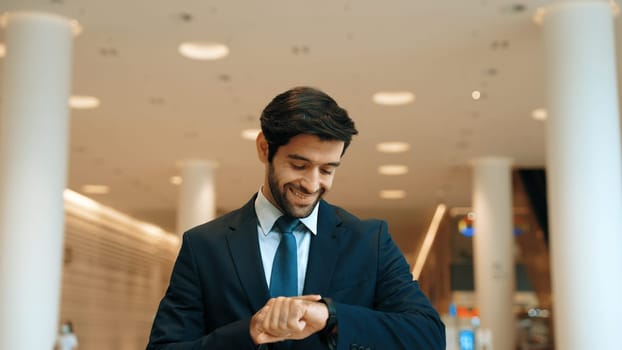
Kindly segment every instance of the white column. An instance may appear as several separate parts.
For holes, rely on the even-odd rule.
[[[474,223],[474,265],[476,298],[480,313],[480,328],[492,337],[492,350],[513,350],[515,346],[515,316],[513,312],[513,297],[515,289],[515,269],[513,251],[514,238],[513,233],[513,222],[511,176],[511,160],[503,157],[484,157],[473,160],[473,208],[476,215]]]
[[[188,160],[181,163],[182,173],[182,183],[180,187],[178,212],[177,219],[177,231],[180,236],[187,230],[193,227],[206,222],[215,218],[216,213],[215,194],[215,184],[214,171],[216,166],[214,162],[202,160]]]
[[[613,17],[609,4],[604,1],[584,1],[554,4],[545,9],[543,25],[547,62],[548,103],[549,117],[547,121],[547,177],[550,219],[550,236],[556,348],[567,350],[600,349],[620,349],[619,326],[622,309],[622,236],[620,227],[622,212],[622,187],[619,115]]]
[[[6,55],[3,61],[3,75],[2,120],[0,120],[0,349],[52,349],[57,330],[62,264],[64,217],[63,194],[66,184],[69,112],[68,108],[72,46],[72,34],[69,21],[61,17],[49,14],[17,12],[6,14]]]

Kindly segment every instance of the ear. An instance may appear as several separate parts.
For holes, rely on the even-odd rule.
[[[256,139],[256,144],[258,156],[259,160],[263,163],[268,163],[268,158],[269,148],[268,143],[264,136],[263,132],[259,132],[259,133]]]

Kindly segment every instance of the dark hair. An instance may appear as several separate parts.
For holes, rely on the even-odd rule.
[[[343,154],[351,142],[352,136],[358,134],[353,121],[349,116],[346,110],[338,106],[334,99],[320,90],[309,87],[296,87],[276,96],[264,109],[260,118],[262,131],[269,145],[268,160],[271,162],[279,147],[288,143],[292,137],[302,134],[309,134],[318,136],[322,140],[331,141],[335,140],[344,142]]]

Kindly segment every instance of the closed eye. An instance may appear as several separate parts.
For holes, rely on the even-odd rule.
[[[303,170],[307,167],[306,166],[305,164],[299,164],[291,163],[292,168],[294,168],[296,170]]]

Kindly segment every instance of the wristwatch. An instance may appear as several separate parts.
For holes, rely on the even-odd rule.
[[[337,345],[337,326],[338,322],[336,309],[333,302],[331,298],[323,298],[318,301],[323,303],[327,306],[328,312],[328,318],[325,327],[319,333],[320,340],[327,344],[330,350],[336,349]]]

